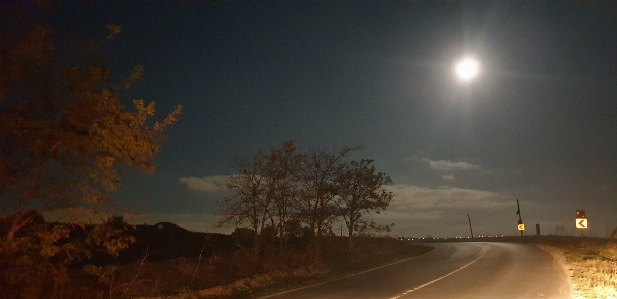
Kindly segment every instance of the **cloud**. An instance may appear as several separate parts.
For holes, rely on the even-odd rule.
[[[511,206],[510,202],[500,201],[501,195],[495,192],[483,190],[466,189],[444,186],[437,188],[430,188],[401,184],[387,186],[388,190],[394,193],[394,201],[389,208],[395,211],[401,212],[406,211],[441,209],[459,209],[461,208],[472,209],[497,208]]]
[[[394,194],[393,201],[383,213],[374,217],[378,222],[387,223],[396,223],[390,235],[418,237],[429,235],[448,237],[465,237],[469,236],[468,214],[472,214],[473,230],[476,235],[485,234],[517,234],[516,225],[516,203],[511,196],[503,193],[488,190],[460,188],[448,186],[432,187],[425,187],[408,184],[396,184],[385,187]]]
[[[422,158],[421,161],[428,163],[430,168],[435,170],[442,171],[446,171],[461,170],[463,171],[478,170],[482,168],[478,165],[473,164],[466,162],[456,162],[444,160],[431,160],[427,158]]]
[[[203,192],[208,193],[217,193],[227,191],[226,187],[219,184],[219,183],[224,181],[228,176],[210,176],[208,177],[199,178],[195,177],[190,177],[180,178],[179,181],[181,184],[185,184],[189,189]]]
[[[442,180],[447,182],[451,182],[456,180],[456,177],[454,175],[450,174],[448,175],[444,175],[442,176]]]
[[[390,208],[380,214],[375,214],[371,215],[372,218],[381,222],[386,223],[390,222],[399,223],[407,222],[412,221],[426,221],[439,220],[443,219],[443,211],[436,210],[434,211],[398,211],[392,210]]]

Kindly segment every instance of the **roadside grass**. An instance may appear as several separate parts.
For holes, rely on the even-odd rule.
[[[358,273],[430,252],[434,248],[423,245],[407,245],[390,238],[359,238],[352,251],[342,250],[347,245],[345,239],[331,240],[324,246],[323,250],[328,252],[320,263],[311,267],[306,267],[286,273],[273,273],[275,278],[267,287],[252,288],[249,294],[243,294],[239,292],[231,292],[228,296],[216,297],[202,297],[206,298],[252,298],[270,295],[289,290],[308,286],[342,278]]]
[[[568,243],[550,243],[548,244],[559,249],[565,258],[566,265],[569,271],[571,284],[572,298],[617,298],[617,246],[607,246],[606,242],[594,241],[586,241],[588,242]]]
[[[352,252],[340,252],[343,254],[333,255],[326,255],[322,264],[322,272],[318,272],[293,280],[281,280],[269,287],[258,292],[258,294],[263,296],[280,292],[291,289],[298,288],[342,278],[407,259],[427,253],[434,249],[428,246],[418,244],[412,245],[407,245],[393,239],[375,238],[366,238],[357,245]],[[384,240],[391,241],[384,244]]]
[[[202,261],[202,266],[196,272],[197,259],[179,259],[160,262],[144,263],[140,270],[135,264],[131,269],[121,269],[126,275],[117,279],[127,281],[135,272],[140,272],[139,278],[140,284],[134,284],[129,292],[125,293],[125,297],[156,298],[254,298],[340,278],[408,258],[420,255],[431,251],[432,247],[420,245],[406,245],[392,238],[359,238],[351,251],[347,250],[345,238],[333,238],[322,246],[322,257],[318,262],[302,263],[304,251],[286,251],[281,253],[266,255],[258,261],[251,260],[249,255],[232,253],[228,256],[220,256]]]

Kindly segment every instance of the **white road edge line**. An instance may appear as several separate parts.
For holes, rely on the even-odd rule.
[[[476,262],[484,256],[486,252],[483,252],[480,256],[472,261],[456,270],[436,279],[421,285],[417,287],[406,291],[399,295],[389,298],[390,299],[397,299],[408,294],[418,290],[424,287],[434,283],[451,275],[455,273],[460,271]]]
[[[361,272],[347,275],[330,280],[314,284],[309,285],[302,287],[285,291],[279,293],[268,295],[263,297],[259,297],[260,299],[264,299],[273,297],[285,294],[312,287],[325,284],[336,281],[359,275],[370,272],[375,270],[394,265],[400,263],[405,262],[430,253],[434,252],[434,250],[429,251],[429,252],[416,256],[399,260],[389,264],[381,266]]]

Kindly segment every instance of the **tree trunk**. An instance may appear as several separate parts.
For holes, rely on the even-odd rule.
[[[14,217],[12,222],[11,227],[6,236],[6,239],[9,240],[9,241],[14,239],[14,236],[15,234],[23,224],[20,225],[21,215],[21,213],[18,213],[13,216]]]
[[[31,217],[28,217],[24,218],[26,204],[28,193],[29,192],[26,192],[21,199],[19,207],[17,211],[13,216],[11,227],[9,231],[6,236],[7,240],[13,240],[16,232],[29,221]]]
[[[253,247],[253,257],[256,261],[259,257],[259,252],[261,248],[261,239],[257,233],[256,232]]]
[[[6,236],[7,240],[13,240],[16,233],[25,225],[32,220],[33,216],[32,214],[26,216],[26,214],[21,212],[17,212],[13,217],[11,227],[9,231]]]
[[[354,221],[350,219],[348,227],[348,244],[350,251],[353,245],[353,235]]]

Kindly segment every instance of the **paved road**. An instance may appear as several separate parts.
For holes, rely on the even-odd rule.
[[[434,298],[520,298],[524,299],[545,298],[568,298],[568,287],[565,273],[549,253],[533,244],[501,243],[444,243],[442,244],[431,244],[436,248],[431,252],[414,259],[342,279],[267,297],[279,299],[284,298],[333,298],[340,299],[345,298],[360,299],[364,298],[393,299]]]

